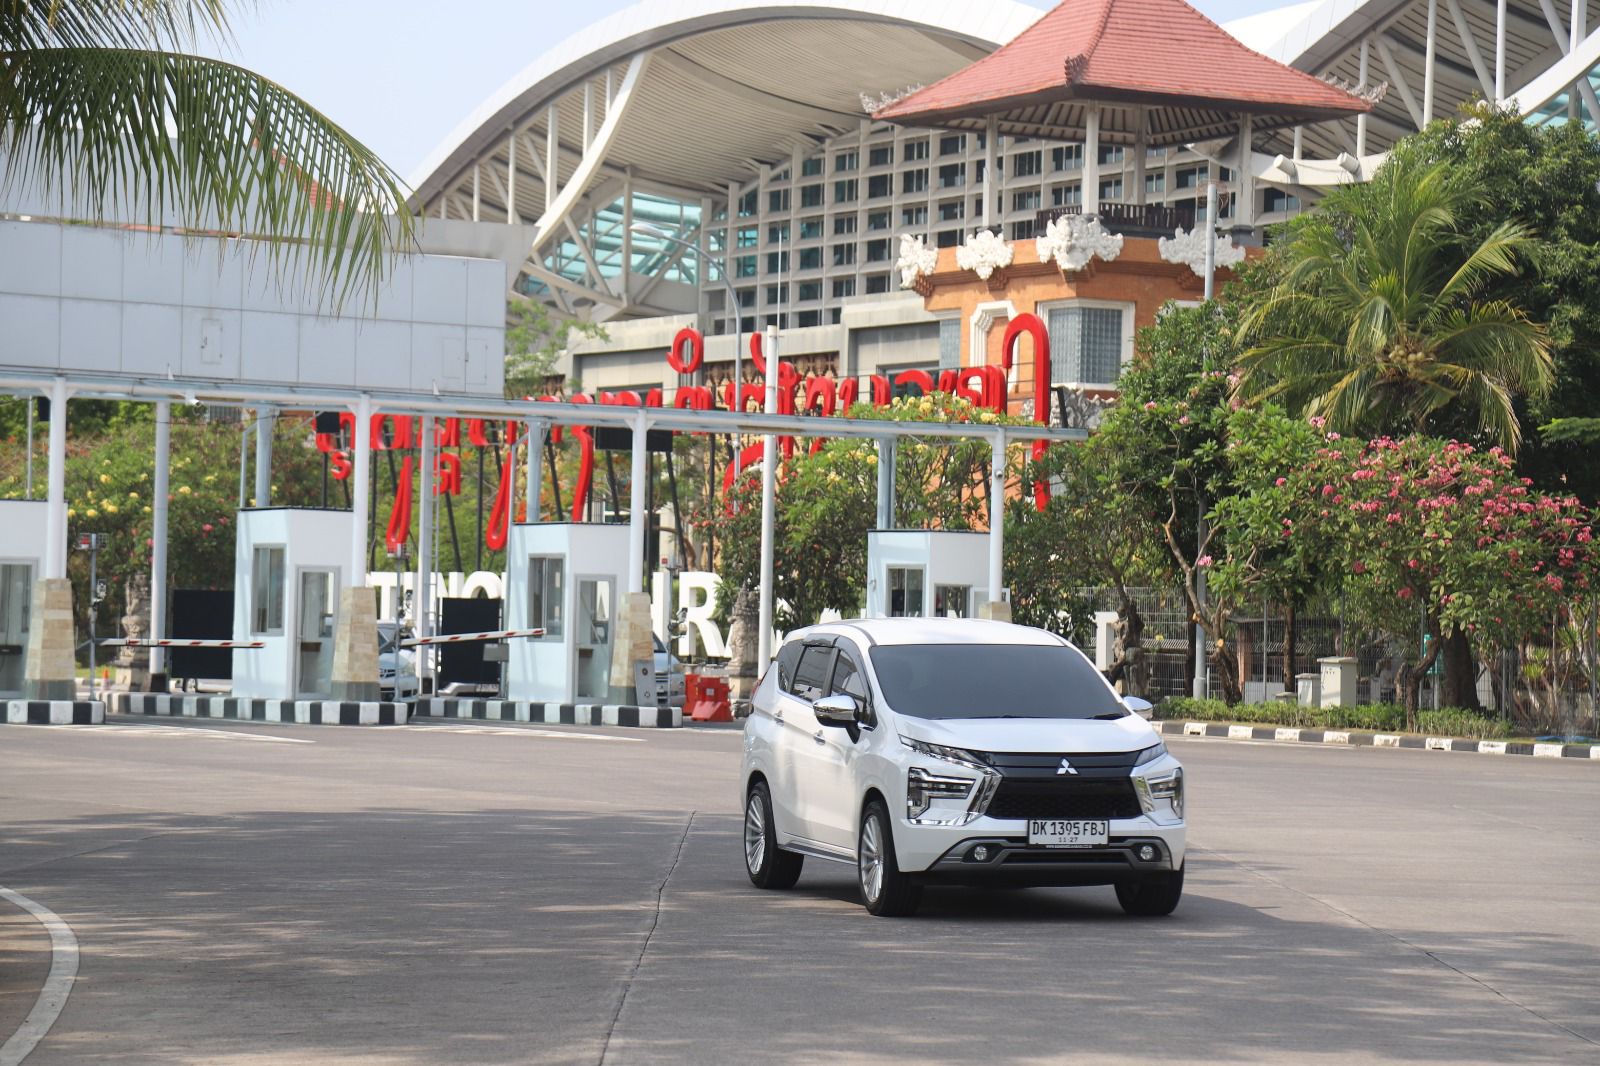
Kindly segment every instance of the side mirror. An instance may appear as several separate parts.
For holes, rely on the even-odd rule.
[[[819,723],[826,726],[851,727],[858,725],[861,707],[856,697],[843,693],[837,693],[823,698],[813,703],[813,712]]]
[[[1125,696],[1122,701],[1128,710],[1147,720],[1151,719],[1153,712],[1153,705],[1145,699],[1135,696]]]

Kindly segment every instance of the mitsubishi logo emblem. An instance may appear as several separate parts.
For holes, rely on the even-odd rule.
[[[1073,767],[1067,758],[1062,758],[1059,766],[1056,772],[1057,776],[1068,774],[1077,775],[1078,771]]]

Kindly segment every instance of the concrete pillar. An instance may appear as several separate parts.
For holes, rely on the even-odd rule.
[[[1424,66],[1424,88],[1422,106],[1422,123],[1425,128],[1431,121],[1433,114],[1437,40],[1437,0],[1428,0],[1427,10]]]
[[[71,586],[66,576],[66,530],[65,477],[67,406],[66,379],[57,376],[50,387],[50,415],[47,487],[46,542],[43,576],[34,583],[30,606],[30,625],[24,672],[24,698],[32,700],[73,700],[76,693],[74,654],[76,645]]]
[[[1098,215],[1099,178],[1099,142],[1100,110],[1097,104],[1086,104],[1084,153],[1082,173],[1081,210],[1085,216]]]
[[[1366,90],[1369,74],[1369,61],[1370,37],[1362,39],[1359,52],[1359,89]],[[1358,159],[1366,154],[1366,145],[1368,118],[1366,112],[1357,115],[1356,152]]]
[[[169,511],[171,402],[162,399],[155,404],[155,465],[153,486],[150,602],[151,617],[149,635],[152,640],[164,639],[167,586],[168,515]],[[160,692],[168,690],[165,668],[166,648],[154,647],[150,649],[150,686],[152,691]]]
[[[370,474],[372,406],[369,394],[362,393],[356,403],[351,482],[352,517],[351,551],[347,584],[340,589],[331,680],[332,698],[336,700],[373,702],[379,700],[376,598],[367,583],[367,520]]]
[[[1507,0],[1497,0],[1496,13],[1494,86],[1496,104],[1505,99],[1506,35]]]
[[[1148,112],[1144,107],[1138,107],[1137,112],[1137,126],[1134,147],[1133,187],[1131,200],[1133,204],[1143,206],[1146,202],[1146,160],[1148,148],[1148,136],[1147,132]]]
[[[991,114],[986,121],[984,156],[984,176],[982,184],[983,203],[980,218],[981,227],[989,228],[993,220],[995,193],[999,183],[995,181],[998,133],[997,118]]]
[[[1246,113],[1240,120],[1239,164],[1235,182],[1235,193],[1236,209],[1234,213],[1235,226],[1254,227],[1254,183],[1252,151],[1253,117]]]
[[[514,224],[520,221],[519,214],[516,204],[517,198],[517,186],[516,182],[517,172],[516,157],[517,135],[514,127],[508,131],[507,198],[506,210],[507,216],[506,220],[507,224]]]

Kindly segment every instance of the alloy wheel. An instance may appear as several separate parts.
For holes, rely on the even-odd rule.
[[[863,822],[858,863],[863,894],[869,902],[876,901],[882,889],[883,875],[883,860],[881,836],[877,817],[869,817]]]
[[[748,799],[744,833],[744,841],[748,870],[753,874],[761,870],[766,855],[765,808],[762,796],[757,792],[752,792]]]

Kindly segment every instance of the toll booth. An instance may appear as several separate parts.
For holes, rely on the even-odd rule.
[[[512,525],[507,544],[507,579],[503,600],[507,630],[543,628],[544,637],[510,640],[506,668],[506,699],[514,701],[569,703],[608,701],[613,640],[617,634],[617,616],[626,587],[629,552],[629,526],[567,522]]]
[[[285,700],[327,699],[331,694],[335,626],[340,590],[350,579],[345,571],[349,563],[353,516],[348,510],[285,508],[241,509],[237,523],[233,640],[263,642],[261,649],[235,649],[232,654],[233,696]]]
[[[868,571],[866,617],[976,617],[980,605],[987,601],[988,534],[975,532],[936,530],[873,530],[868,533]]]
[[[39,500],[0,500],[0,698],[17,698],[23,694],[34,580],[40,575],[46,548],[46,502]]]

